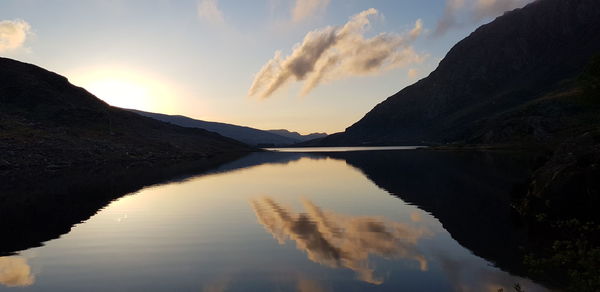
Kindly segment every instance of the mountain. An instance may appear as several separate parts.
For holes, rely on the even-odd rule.
[[[300,142],[301,140],[296,139],[261,130],[248,127],[223,123],[198,120],[179,115],[170,115],[146,112],[137,110],[130,109],[129,111],[148,117],[165,122],[184,127],[199,128],[218,133],[221,135],[240,141],[249,145],[258,146],[284,146]]]
[[[324,138],[328,135],[325,133],[313,133],[305,135],[303,135],[297,132],[293,132],[283,129],[279,129],[275,130],[267,130],[268,132],[292,139],[293,139],[298,142],[303,142],[320,138]]]
[[[393,95],[375,107],[360,120],[341,133],[335,134],[314,143],[320,145],[330,145],[439,144],[452,142],[473,143],[508,143],[520,141],[516,134],[544,143],[556,133],[568,130],[568,126],[551,117],[578,114],[588,109],[577,102],[566,104],[549,103],[553,98],[576,88],[564,83],[578,77],[594,55],[600,53],[600,0],[538,0],[521,9],[508,12],[488,24],[482,26],[452,48],[436,69],[427,77]],[[507,117],[511,118],[512,124],[507,124]]]
[[[343,132],[300,144],[305,146],[376,145],[436,145],[438,150],[450,150],[467,146],[522,147],[533,149],[540,155],[529,178],[514,190],[510,204],[518,213],[518,218],[526,228],[526,240],[521,247],[523,268],[532,277],[567,291],[600,291],[600,216],[598,210],[600,203],[600,40],[600,0],[538,0],[520,9],[512,11],[479,28],[452,48],[436,69],[427,77],[388,98]],[[425,209],[442,214],[433,207],[425,205]],[[498,238],[505,244],[511,238]],[[505,231],[498,230],[498,234],[508,236]],[[487,220],[485,216],[473,220]]]
[[[53,169],[76,165],[89,164],[148,162],[163,160],[183,160],[202,159],[219,155],[240,155],[255,149],[239,142],[205,130],[180,127],[138,115],[134,113],[110,106],[83,89],[70,84],[66,78],[36,66],[5,58],[0,59],[0,171],[41,167]]]

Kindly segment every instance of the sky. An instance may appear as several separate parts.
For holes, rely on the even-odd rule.
[[[428,75],[451,48],[475,29],[505,12],[525,5],[533,0],[199,0],[1,0],[0,5],[0,56],[34,64],[67,77],[71,83],[83,87],[111,105],[167,114],[179,114],[202,120],[223,122],[263,129],[286,129],[306,134],[314,132],[338,133],[361,118],[376,105],[403,88]]]

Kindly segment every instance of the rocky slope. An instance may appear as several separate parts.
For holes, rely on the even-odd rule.
[[[252,148],[236,141],[205,130],[180,127],[145,117],[117,108],[111,107],[83,89],[70,84],[66,78],[33,65],[28,64],[5,58],[0,58],[0,171],[14,172],[15,170],[41,167],[53,169],[76,165],[91,164],[145,162],[170,159],[200,159],[218,155],[252,151]]]

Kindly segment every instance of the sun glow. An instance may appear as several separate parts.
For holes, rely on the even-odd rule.
[[[144,86],[124,80],[108,79],[95,80],[84,86],[87,90],[91,92],[108,103],[115,106],[129,108],[148,108],[150,99],[148,90]]]
[[[113,69],[94,69],[75,74],[71,74],[73,83],[84,88],[99,98],[111,105],[119,107],[159,112],[172,112],[175,108],[177,94],[175,89],[166,82],[164,82],[159,78],[131,70]]]

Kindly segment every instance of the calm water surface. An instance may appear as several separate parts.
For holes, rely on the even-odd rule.
[[[278,148],[265,148],[265,150],[280,152],[295,152],[299,153],[322,152],[344,152],[367,151],[371,151],[394,150],[414,150],[422,148],[426,148],[426,146],[379,146],[377,147],[300,147]]]
[[[503,271],[459,244],[434,216],[390,193],[391,185],[416,185],[399,191],[410,194],[416,189],[435,188],[435,192],[456,189],[447,181],[437,186],[427,175],[437,176],[440,169],[454,170],[451,159],[444,165],[431,165],[428,158],[410,159],[431,154],[412,155],[409,151],[356,152],[352,157],[321,156],[316,154],[288,153],[256,153],[206,174],[160,185],[147,187],[114,201],[86,221],[76,225],[66,234],[39,247],[24,250],[13,256],[0,257],[0,291],[313,291],[496,291],[502,287],[508,292],[516,282],[529,292],[545,290],[529,280],[513,276]],[[388,162],[398,160],[394,165],[407,170],[406,175],[377,166],[377,159]],[[481,164],[481,158],[455,158],[466,163]],[[382,174],[368,171],[375,166]]]

